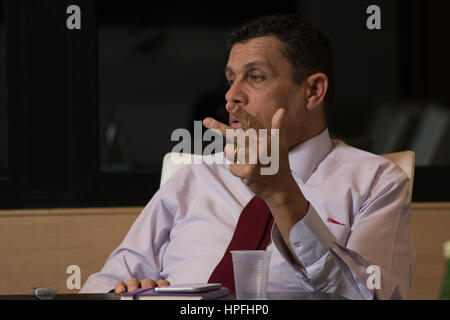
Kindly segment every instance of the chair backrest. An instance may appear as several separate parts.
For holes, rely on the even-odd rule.
[[[161,186],[177,171],[182,168],[188,163],[192,163],[196,159],[200,159],[203,157],[201,155],[191,154],[186,153],[182,154],[176,154],[179,160],[179,163],[174,163],[173,159],[174,153],[168,153],[163,157],[163,162],[161,178],[160,185]],[[414,171],[415,157],[415,153],[412,151],[404,151],[395,153],[383,154],[382,156],[387,159],[397,164],[407,174],[410,179],[410,196],[411,196],[413,188]]]
[[[200,159],[203,157],[200,155],[184,153],[183,154],[170,152],[165,155],[163,159],[162,171],[161,176],[160,187],[177,171],[184,167],[189,163],[194,163],[195,159]],[[177,158],[177,164],[173,160],[175,155]]]
[[[414,177],[415,161],[415,153],[412,151],[401,151],[403,152],[399,152],[380,155],[383,157],[395,163],[407,174],[410,179],[410,200],[412,194]]]

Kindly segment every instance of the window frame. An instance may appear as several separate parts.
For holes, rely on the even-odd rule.
[[[8,178],[0,183],[0,209],[26,208],[130,206],[144,206],[159,188],[160,171],[141,173],[108,173],[100,171],[98,80],[97,14],[95,1],[89,0],[66,1],[56,0],[5,0],[5,17],[7,48],[7,96],[9,163]],[[412,201],[417,202],[450,201],[450,193],[446,189],[446,184],[450,179],[450,165],[443,167],[416,167]],[[82,7],[82,30],[66,30],[64,11],[71,3]],[[418,83],[403,82],[404,90],[413,92]],[[57,64],[59,68],[46,68],[45,66]]]

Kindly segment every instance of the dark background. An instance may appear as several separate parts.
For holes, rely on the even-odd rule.
[[[274,13],[299,13],[326,33],[333,45],[337,80],[335,101],[329,127],[331,135],[357,147],[379,154],[411,149],[417,153],[413,201],[450,201],[450,195],[446,183],[450,177],[450,148],[448,76],[450,71],[447,14],[450,9],[450,3],[445,1],[423,1],[305,0],[269,2],[209,1],[139,1],[99,0],[95,1],[31,0],[2,0],[0,4],[0,208],[131,205],[144,205],[158,189],[162,158],[176,143],[169,140],[175,128],[192,128],[194,120],[201,120],[206,116],[224,117],[224,95],[226,90],[223,72],[227,57],[224,42],[228,30],[258,15]],[[66,7],[75,3],[81,7],[81,30],[66,29]],[[366,8],[375,3],[381,8],[382,30],[368,30]]]

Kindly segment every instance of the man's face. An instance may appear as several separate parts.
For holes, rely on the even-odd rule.
[[[225,73],[230,87],[225,97],[228,103],[233,102],[255,117],[264,127],[270,128],[272,117],[276,110],[281,107],[286,109],[288,135],[298,131],[305,113],[304,87],[293,82],[291,66],[281,51],[281,43],[276,37],[266,36],[252,39],[242,43],[235,44],[231,51]],[[230,115],[229,122],[234,129],[242,127],[237,119]]]

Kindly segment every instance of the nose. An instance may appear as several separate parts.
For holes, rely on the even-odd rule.
[[[227,92],[225,96],[226,101],[228,102],[232,102],[240,106],[245,106],[248,102],[248,97],[246,93],[243,89],[241,84],[237,79],[231,86]]]

